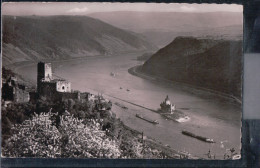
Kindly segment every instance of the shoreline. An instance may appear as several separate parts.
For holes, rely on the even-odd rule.
[[[34,64],[38,63],[39,61],[46,62],[56,63],[59,62],[64,62],[80,60],[97,59],[104,58],[108,58],[121,56],[126,54],[130,55],[134,54],[134,57],[137,54],[141,54],[149,51],[145,50],[141,50],[143,51],[133,51],[118,53],[116,53],[112,55],[101,55],[87,56],[83,56],[71,58],[61,59],[49,59],[33,60],[21,61],[15,62],[5,65],[2,64],[3,67],[9,68],[15,71],[16,71],[20,68],[28,66]]]
[[[140,71],[140,67],[143,65],[138,65],[128,69],[128,72],[132,75],[145,79],[156,82],[162,82],[166,84],[170,85],[174,84],[175,86],[179,87],[184,90],[192,93],[195,92],[204,96],[212,96],[232,102],[237,104],[240,105],[242,104],[242,101],[238,98],[234,96],[224,93],[209,89],[191,85],[189,84],[178,82],[172,81],[155,76],[152,76],[148,74],[146,74]]]

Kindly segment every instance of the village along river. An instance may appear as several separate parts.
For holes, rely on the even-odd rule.
[[[114,103],[117,102],[129,108],[125,109],[113,104],[112,110],[126,125],[133,129],[143,132],[145,136],[153,138],[165,145],[169,145],[172,149],[189,152],[193,155],[200,157],[207,158],[208,151],[218,159],[223,159],[225,151],[231,148],[235,148],[236,152],[240,154],[240,145],[241,109],[240,105],[211,97],[199,96],[191,92],[184,90],[177,86],[144,79],[127,73],[130,68],[143,63],[135,59],[142,54],[132,53],[132,54],[110,57],[103,57],[80,59],[58,62],[53,62],[54,72],[57,75],[68,80],[72,83],[72,89],[77,90],[90,92],[95,94],[99,93],[103,95]],[[110,96],[116,97],[148,108],[156,110],[160,108],[160,104],[165,98],[167,94],[171,101],[176,104],[178,110],[179,108],[192,119],[188,122],[182,123],[175,122],[171,120],[167,120],[160,115],[149,110],[138,107],[111,97]],[[26,66],[21,66],[15,71],[32,80],[36,81],[37,64],[33,64]],[[210,144],[182,134],[181,130],[186,130],[202,136],[214,139],[217,143]],[[140,119],[135,116],[137,113],[153,120],[158,120],[159,124],[155,125]]]

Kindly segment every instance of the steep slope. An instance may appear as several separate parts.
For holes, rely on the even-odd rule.
[[[237,97],[241,97],[241,85],[242,63],[241,64],[242,56],[242,41],[214,40],[198,39],[190,37],[178,37],[171,43],[157,52],[147,61],[146,61],[142,67],[142,71],[148,74],[157,76],[174,81],[185,83],[226,93],[231,94]]]
[[[17,62],[30,60],[55,59],[63,59],[88,56],[101,55],[110,55],[123,52],[147,50],[153,49],[155,47],[150,44],[141,36],[125,30],[120,29],[96,19],[84,16],[50,16],[46,17],[36,16],[3,16],[3,63],[8,64]]]

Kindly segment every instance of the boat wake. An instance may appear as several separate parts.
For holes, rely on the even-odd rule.
[[[186,122],[190,120],[190,117],[186,116],[184,117],[182,117],[178,119],[175,120],[180,123]]]

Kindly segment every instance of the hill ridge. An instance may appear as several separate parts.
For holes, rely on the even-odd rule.
[[[9,64],[28,60],[33,61],[45,59],[64,59],[78,57],[102,55],[111,55],[120,53],[123,51],[138,51],[155,49],[156,47],[147,42],[146,39],[132,32],[121,29],[106,23],[97,19],[86,16],[80,16],[76,17],[72,16],[3,16],[3,64]]]
[[[170,80],[190,84],[196,86],[214,90],[233,95],[237,97],[241,98],[241,90],[242,82],[241,78],[242,72],[242,41],[222,40],[204,40],[193,38],[187,38],[183,37],[181,38],[177,38],[167,46],[161,49],[148,60],[144,64],[142,67],[142,72],[152,75],[161,77]],[[193,51],[187,54],[184,52],[188,50]]]

